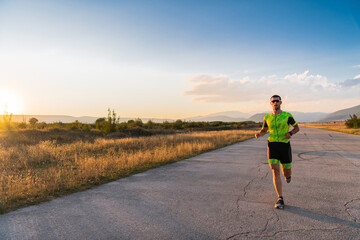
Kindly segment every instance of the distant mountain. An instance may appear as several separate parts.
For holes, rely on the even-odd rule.
[[[247,120],[250,115],[250,114],[237,111],[227,111],[225,112],[221,112],[209,114],[202,116],[196,116],[185,119],[185,120],[190,121],[215,121],[232,122],[247,121]]]
[[[296,112],[290,111],[294,117],[297,122],[319,122],[342,121],[349,119],[349,115],[355,114],[360,117],[360,105],[357,106],[350,108],[340,110],[333,113],[313,112],[308,113],[300,112]],[[243,113],[238,111],[228,111],[224,112],[214,113],[202,116],[196,116],[188,118],[181,120],[190,121],[212,121],[235,122],[247,121],[262,122],[264,116],[272,111],[267,112],[259,113],[252,115],[247,113]],[[86,116],[76,117],[64,115],[13,115],[12,120],[16,122],[28,122],[29,119],[33,117],[38,119],[40,123],[41,122],[51,123],[56,122],[70,123],[77,120],[83,123],[93,123],[100,117],[96,117]],[[166,119],[144,118],[140,119],[145,123],[150,120],[157,123],[161,123],[165,121],[173,122],[176,119]],[[131,118],[127,117],[125,118],[121,117],[119,122],[127,122],[136,118]]]
[[[250,119],[247,120],[251,121],[258,122],[263,122],[264,116],[270,113],[271,112],[262,112],[264,113],[259,113],[255,114],[248,118]]]
[[[316,112],[312,112],[308,113],[301,112],[289,111],[293,116],[297,122],[311,122],[315,121],[320,118],[325,116],[329,113]],[[264,113],[259,113],[252,116],[247,120],[250,120],[256,122],[262,122],[265,115],[269,114],[271,112],[262,112]],[[286,111],[285,109],[284,111]]]
[[[69,123],[73,122],[77,120],[80,122],[85,123],[93,123],[99,118],[95,117],[86,116],[76,117],[64,115],[13,115],[12,120],[15,122],[23,122],[23,121],[27,122],[31,118],[35,118],[39,120],[39,122],[44,122],[49,123],[58,122]]]
[[[346,120],[350,118],[349,116],[351,113],[351,115],[355,114],[358,116],[360,116],[360,105],[355,106],[350,108],[340,110],[333,113],[331,113],[317,120],[317,122],[325,122],[338,121],[342,121]]]
[[[251,115],[249,113],[245,113],[238,111],[226,111],[222,112],[214,113],[206,115],[206,116],[210,117],[217,116],[221,115],[233,118],[241,118],[248,119]]]
[[[310,112],[306,113],[302,112],[294,112],[290,111],[290,112],[293,116],[297,122],[313,122],[329,114],[330,113],[316,112]]]
[[[94,117],[86,116],[76,117],[64,115],[13,115],[12,120],[15,122],[24,122],[22,121],[28,122],[30,118],[35,118],[39,120],[39,122],[43,122],[50,123],[59,122],[68,123],[75,122],[76,120],[83,123],[93,123],[100,117]],[[163,119],[145,118],[141,118],[141,120],[145,123],[149,121],[150,120],[157,123],[161,123],[165,121],[171,122],[175,120],[171,119]],[[129,120],[133,120],[136,118],[128,118],[130,117],[122,118],[120,116],[120,122],[126,122]]]
[[[207,116],[201,117],[197,117],[185,119],[187,121],[199,121],[210,122],[214,121],[231,122],[236,122],[247,121],[247,119],[245,118],[234,118],[226,116],[223,116],[219,115],[221,116],[205,117]]]

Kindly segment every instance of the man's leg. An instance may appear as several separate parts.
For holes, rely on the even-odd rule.
[[[281,160],[282,158],[281,164],[282,172],[285,178],[286,178],[286,182],[289,183],[291,182],[291,177],[292,159],[292,155],[291,146],[289,142],[286,146],[287,147],[286,151],[282,152]]]
[[[270,167],[272,171],[273,175],[273,183],[278,196],[278,197],[282,196],[282,184],[280,174],[280,168],[279,164],[270,164]]]
[[[292,163],[284,163],[286,164],[281,164],[282,171],[283,175],[286,179],[287,183],[290,183],[291,179],[292,170],[291,172]]]
[[[280,169],[279,160],[275,159],[269,159],[270,168],[272,169],[273,175],[273,183],[278,196],[278,199],[276,203],[275,204],[275,208],[279,209],[283,209],[284,207],[284,201],[282,195],[282,185],[280,173]]]
[[[285,178],[287,178],[291,177],[291,168],[287,169],[282,169],[282,172]]]

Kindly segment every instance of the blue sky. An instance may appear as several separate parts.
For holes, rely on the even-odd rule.
[[[253,113],[271,110],[267,99],[274,94],[280,94],[284,100],[283,108],[290,111],[320,112],[330,112],[360,104],[360,1],[164,1],[0,1],[0,95],[7,96],[0,103],[8,106],[8,110],[18,114],[55,114],[105,116],[108,108],[114,109],[121,117],[183,118],[191,116],[231,110]]]

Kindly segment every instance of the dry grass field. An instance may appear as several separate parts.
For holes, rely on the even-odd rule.
[[[315,128],[323,129],[340,132],[357,135],[360,135],[360,128],[356,129],[352,128],[348,128],[345,126],[345,122],[329,122],[327,123],[303,123],[299,125],[301,126]]]
[[[256,129],[250,130],[230,130],[205,132],[183,133],[168,135],[160,135],[145,137],[114,139],[61,130],[53,130],[53,132],[37,130],[30,131],[6,131],[0,132],[0,172],[0,199],[2,203],[0,211],[4,213],[17,208],[52,199],[59,196],[86,189],[92,186],[107,182],[155,167],[183,159],[211,150],[252,138]]]

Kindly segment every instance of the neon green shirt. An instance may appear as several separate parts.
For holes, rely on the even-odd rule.
[[[290,131],[289,130],[289,125],[295,126],[297,123],[294,119],[292,115],[290,113],[283,111],[281,111],[281,113],[277,115],[273,115],[273,113],[268,114],[264,117],[265,123],[265,127],[268,127],[269,131],[269,135],[268,140],[270,142],[282,142],[287,143],[291,140],[285,138],[285,134]]]

